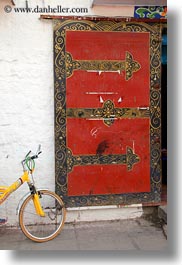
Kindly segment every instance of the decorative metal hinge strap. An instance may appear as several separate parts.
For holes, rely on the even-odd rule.
[[[137,72],[141,67],[139,63],[138,62],[133,60],[133,57],[131,53],[127,52],[125,54],[125,60],[74,60],[72,56],[69,52],[66,52],[66,74],[67,78],[71,77],[71,76],[75,70],[84,70],[88,71],[99,72],[99,74],[103,72],[115,72],[120,74],[123,71],[125,71],[125,79],[128,81],[131,77],[132,79],[133,72]]]
[[[126,154],[120,154],[96,155],[73,155],[71,150],[69,149],[67,149],[67,171],[70,172],[72,171],[74,166],[78,166],[97,165],[107,165],[118,164],[126,165],[128,171],[132,170],[134,165],[140,161],[140,157],[136,154],[134,153],[132,148],[128,147],[126,149]]]
[[[89,120],[97,120],[103,119],[103,121],[106,126],[110,126],[114,123],[115,119],[126,118],[146,118],[150,117],[150,111],[149,107],[133,108],[116,108],[113,101],[110,100],[106,100],[103,104],[102,108],[90,109],[81,109],[73,108],[67,109],[67,110],[66,114],[68,118],[85,118]]]

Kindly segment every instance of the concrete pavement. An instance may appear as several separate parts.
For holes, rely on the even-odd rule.
[[[134,219],[113,221],[91,222],[66,224],[58,237],[51,241],[44,243],[35,243],[26,238],[23,234],[20,229],[15,229],[4,227],[0,227],[0,249],[3,250],[88,250],[130,250],[163,251],[167,250],[167,241],[162,228],[160,221],[159,222],[148,220],[144,218],[138,218]]]

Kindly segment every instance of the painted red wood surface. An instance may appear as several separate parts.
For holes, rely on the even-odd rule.
[[[73,170],[69,175],[68,180],[68,187],[69,195],[108,194],[115,194],[133,192],[131,193],[150,191],[149,164],[150,164],[149,157],[150,157],[149,150],[149,137],[148,133],[149,129],[149,119],[143,119],[128,120],[124,119],[115,121],[111,127],[106,127],[102,121],[96,121],[69,119],[67,124],[68,136],[68,146],[76,156],[78,154],[93,155],[98,153],[107,154],[126,154],[126,147],[129,146],[134,149],[135,153],[139,155],[141,161],[133,166],[133,170],[128,171],[126,165],[107,165],[75,166]]]
[[[134,33],[112,32],[98,32],[68,31],[66,34],[66,50],[71,53],[74,59],[81,60],[125,60],[125,55],[126,51],[130,52],[133,56],[134,60],[138,61],[142,68],[137,72],[133,74],[133,78],[128,81],[125,80],[125,75],[124,71],[120,74],[116,73],[102,73],[102,74],[84,71],[75,71],[71,78],[67,79],[67,108],[76,107],[94,108],[101,106],[99,99],[99,95],[89,95],[85,92],[115,92],[116,94],[103,96],[103,100],[112,99],[116,107],[128,107],[149,106],[149,95],[150,91],[149,87],[150,81],[150,74],[149,33]],[[123,97],[122,105],[118,103],[118,97]]]
[[[107,126],[102,120],[83,118],[67,118],[67,147],[72,150],[73,155],[95,155],[99,153],[103,155],[116,154],[126,154],[126,148],[130,146],[139,157],[141,162],[134,164],[132,171],[128,171],[126,165],[94,165],[74,166],[72,170],[68,175],[68,195],[93,195],[131,193],[146,192],[150,192],[150,122],[149,118],[124,118],[116,119],[111,126]],[[130,52],[135,60],[140,63],[141,69],[133,74],[132,78],[126,82],[125,77],[125,73],[107,72],[99,74],[98,72],[88,72],[85,70],[74,71],[71,77],[67,78],[66,89],[66,100],[67,108],[80,108],[93,109],[102,108],[103,104],[107,99],[112,100],[116,108],[132,108],[145,107],[149,106],[150,85],[149,40],[149,33],[101,32],[74,31],[66,31],[66,51],[70,53],[75,60],[125,60],[125,53]],[[118,101],[121,97],[122,101]]]

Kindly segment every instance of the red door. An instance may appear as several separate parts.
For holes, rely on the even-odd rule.
[[[62,60],[64,72],[56,74],[61,82],[56,79],[57,85],[56,91],[60,92],[64,99],[61,110],[57,117],[61,117],[63,125],[62,131],[59,135],[59,156],[62,156],[62,163],[60,167],[60,158],[56,161],[59,166],[59,173],[56,184],[61,195],[68,201],[68,205],[91,205],[100,204],[125,203],[135,202],[145,196],[149,202],[154,196],[154,188],[152,180],[157,178],[160,171],[152,177],[151,144],[154,135],[151,131],[151,115],[152,111],[151,104],[151,32],[142,30],[138,31],[134,28],[133,32],[100,30],[89,30],[85,30],[85,22],[81,28],[80,23],[73,21],[78,26],[72,27],[69,23],[65,23],[63,40],[64,45],[60,44],[60,49],[62,53]],[[63,33],[63,25],[58,32]],[[55,62],[60,57],[59,52]],[[57,105],[62,101],[57,100]]]

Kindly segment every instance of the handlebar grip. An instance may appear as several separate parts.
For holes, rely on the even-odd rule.
[[[43,153],[42,152],[41,150],[38,154],[32,156],[31,159],[37,159],[39,154]]]
[[[28,157],[31,152],[31,150],[30,150],[25,157]]]
[[[38,155],[33,155],[31,158],[32,160],[38,158]]]

